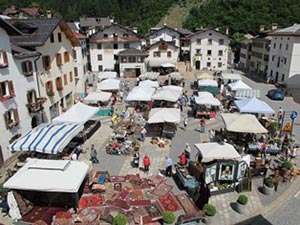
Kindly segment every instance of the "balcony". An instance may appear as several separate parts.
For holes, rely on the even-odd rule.
[[[0,63],[0,69],[3,68],[7,68],[8,67],[8,63]]]
[[[47,96],[52,97],[55,95],[54,91],[50,90],[48,91],[47,92]]]
[[[11,129],[17,126],[18,124],[18,122],[16,121],[11,120],[7,122],[9,123],[7,125],[9,129]]]
[[[42,105],[44,104],[47,99],[48,98],[38,98],[36,102],[33,102],[29,103],[26,105],[28,109],[29,113],[35,113],[40,111],[43,110],[43,109]]]

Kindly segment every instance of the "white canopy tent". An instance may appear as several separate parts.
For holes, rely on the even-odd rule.
[[[117,77],[117,72],[109,71],[105,71],[103,72],[99,72],[98,74],[98,78],[99,80],[110,79],[108,78],[112,79]]]
[[[155,89],[151,87],[145,86],[137,86],[139,87],[134,87],[132,91],[130,92],[129,93],[126,99],[126,101],[151,101],[153,95],[155,91]]]
[[[201,143],[195,144],[195,146],[198,150],[197,156],[198,154],[202,155],[202,162],[210,162],[216,160],[228,160],[241,159],[241,157],[238,153],[233,146],[227,143],[219,143],[216,142],[212,143]]]
[[[275,112],[267,103],[254,97],[255,98],[251,98],[240,100],[238,100],[234,101],[234,102],[238,109],[241,113],[259,113],[270,114],[274,114]]]
[[[252,98],[253,97],[260,98],[260,90],[250,89],[237,89],[235,93],[235,98],[238,99]]]
[[[165,85],[167,86],[163,86],[162,89],[168,89],[176,91],[180,93],[182,93],[183,88],[179,86],[171,85]]]
[[[213,98],[214,97],[212,93],[205,91],[202,91],[198,92],[198,97],[201,98]]]
[[[198,86],[207,86],[218,87],[218,85],[217,81],[208,79],[203,79],[198,81]]]
[[[169,74],[168,74],[167,78],[170,77],[172,79],[178,80],[182,80],[183,79],[183,75],[181,73],[177,72],[173,72]]]
[[[71,108],[61,115],[53,119],[53,122],[61,122],[80,123],[84,123],[86,122],[99,111],[99,108],[97,107],[92,107],[87,105],[80,102],[78,102],[78,103],[72,106]]]
[[[179,98],[181,95],[181,93],[175,90],[169,89],[167,89],[161,88],[157,90],[152,97],[153,100],[162,100],[172,102],[176,102]]]
[[[159,73],[155,72],[147,72],[143,74],[138,77],[142,80],[146,80],[148,79],[153,80],[157,80],[158,76],[159,78]]]
[[[97,84],[97,90],[105,91],[114,90],[119,90],[120,86],[120,80],[114,79],[109,78],[109,79],[104,80]]]
[[[239,89],[253,89],[250,87],[242,81],[240,80],[238,81],[237,81],[233,83],[228,84],[229,88],[233,91],[235,91]]]
[[[87,97],[84,99],[85,103],[90,104],[97,104],[99,102],[105,102],[109,101],[112,95],[112,93],[108,92],[96,91],[98,92],[93,92],[89,93]]]
[[[83,123],[74,123],[58,122],[54,122],[56,123],[42,124],[36,127],[19,139],[12,143],[8,148],[12,151],[34,151],[42,153],[52,154],[56,154],[63,151],[63,150],[69,143],[79,132],[83,130]]]
[[[17,190],[37,191],[46,192],[56,192],[73,193],[77,193],[82,183],[85,178],[89,168],[87,164],[78,161],[60,160],[29,159],[28,161],[23,167],[18,170],[16,174],[12,176],[9,180],[4,183],[4,188],[7,188]]]
[[[174,64],[170,63],[165,63],[161,64],[162,67],[167,68],[175,68],[176,66]]]
[[[146,86],[156,88],[160,87],[159,86],[159,85],[158,81],[146,80],[142,81],[139,82],[139,86]]]
[[[242,114],[226,113],[222,113],[221,116],[225,124],[226,130],[233,132],[248,133],[268,133],[268,130],[264,128],[254,115],[248,114]]]
[[[196,95],[195,100],[196,104],[200,105],[204,105],[219,106],[221,105],[220,101],[217,98],[213,97],[203,97],[205,98],[197,96]]]
[[[149,113],[149,117],[148,122],[149,124],[158,123],[162,123],[166,122],[173,123],[179,123],[180,121],[180,109],[174,108],[152,108]]]
[[[240,74],[228,73],[222,73],[222,78],[225,80],[242,80],[242,76],[241,78]]]

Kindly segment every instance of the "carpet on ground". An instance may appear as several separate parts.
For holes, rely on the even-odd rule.
[[[159,197],[165,197],[173,188],[173,186],[167,184],[163,181],[162,181],[151,191],[151,195],[152,194]]]
[[[158,198],[158,202],[161,207],[163,211],[170,211],[174,212],[182,209],[176,198],[173,194],[174,193],[170,192],[164,197],[160,197]]]
[[[186,193],[184,193],[176,195],[176,197],[178,200],[178,201],[182,207],[186,214],[192,214],[198,211],[198,210],[195,204],[194,203],[189,197]]]
[[[99,194],[95,194],[93,195],[85,195],[81,196],[81,197],[78,203],[79,207],[80,208],[93,207],[98,206],[104,203],[105,200],[103,195]]]

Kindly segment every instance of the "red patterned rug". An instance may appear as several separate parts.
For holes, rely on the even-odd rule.
[[[126,176],[126,180],[140,180],[140,175],[138,174],[127,174]]]
[[[118,197],[119,198],[123,200],[125,200],[128,196],[131,191],[131,188],[130,188],[126,186],[127,187],[123,188]]]
[[[183,194],[176,195],[176,197],[178,200],[183,209],[186,213],[187,214],[192,214],[198,211],[198,210],[196,206],[192,200],[186,193],[181,193]]]
[[[149,180],[150,185],[155,187],[160,184],[164,179],[165,181],[165,178],[161,176],[157,175],[154,175],[148,178]]]
[[[147,199],[148,200],[130,200],[129,203],[130,206],[150,206],[151,204],[151,200]]]
[[[124,176],[111,176],[110,179],[111,182],[125,182],[126,181],[126,177]]]
[[[127,199],[133,200],[133,199],[137,200],[141,200],[144,199],[144,195],[142,190],[138,189],[137,190],[131,191],[128,196]]]
[[[158,202],[163,211],[170,211],[174,212],[182,209],[175,196],[170,192],[164,197],[163,198],[161,197],[158,198]]]
[[[107,199],[106,204],[114,206],[118,208],[128,210],[130,207],[127,203],[126,201],[119,199],[117,199],[113,201],[112,200],[108,200]]]
[[[83,208],[90,207],[98,206],[104,203],[105,200],[103,195],[97,194],[95,195],[83,195],[80,199],[78,203],[79,207],[79,208]]]
[[[151,193],[151,194],[155,195],[159,197],[165,197],[173,188],[173,186],[167,184],[163,181],[161,181],[158,186],[155,187]]]

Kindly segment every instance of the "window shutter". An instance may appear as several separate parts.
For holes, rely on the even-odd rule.
[[[33,72],[33,66],[31,61],[28,61],[29,68],[29,72]]]
[[[3,60],[4,64],[7,64],[8,66],[8,61],[7,52],[5,51],[3,51]]]
[[[37,94],[35,90],[33,90],[34,102],[37,102]]]
[[[3,115],[4,117],[5,125],[6,129],[9,129],[8,120],[8,116],[6,111]]]
[[[24,73],[28,72],[26,70],[26,60],[24,63],[23,61],[21,65],[22,69],[23,74]]]
[[[61,66],[62,64],[62,58],[60,53],[56,54],[56,60],[57,66]]]
[[[13,81],[8,81],[9,92],[11,93],[8,93],[12,96],[13,95],[14,97],[15,93],[13,83]]]
[[[3,94],[2,85],[0,85],[0,101],[3,97]]]
[[[17,124],[20,122],[18,113],[17,109],[13,109],[13,113],[15,121]]]
[[[161,57],[161,52],[159,50],[158,55],[158,57]]]

